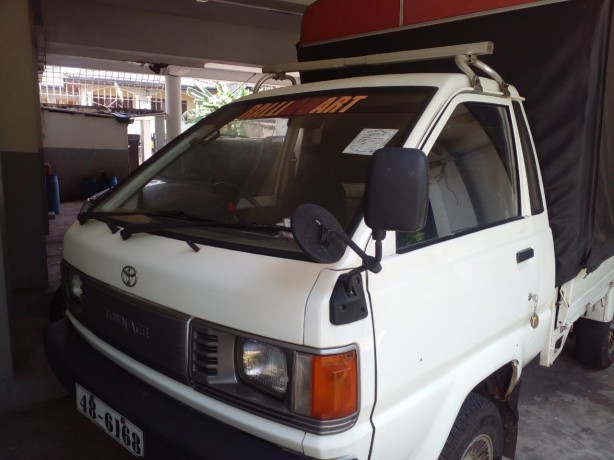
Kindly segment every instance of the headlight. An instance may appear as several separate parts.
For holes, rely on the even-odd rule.
[[[81,301],[83,294],[83,283],[80,275],[76,273],[72,273],[70,281],[70,290],[71,296]]]
[[[352,345],[326,349],[318,349],[279,341],[267,340],[257,336],[243,336],[241,332],[222,328],[195,318],[191,323],[190,383],[196,390],[227,402],[248,411],[311,433],[326,434],[338,433],[351,428],[358,418],[360,404],[359,389],[359,359],[357,347]]]
[[[245,382],[280,398],[286,395],[289,383],[287,357],[293,358],[293,413],[319,420],[332,420],[342,418],[356,413],[358,396],[357,375],[357,357],[355,351],[332,355],[315,355],[298,352],[287,352],[276,346],[250,339],[239,339],[239,357],[238,364],[240,376]]]
[[[67,266],[64,273],[65,278],[64,280],[67,297],[68,299],[80,302],[83,300],[83,279],[81,274],[77,271]]]
[[[281,397],[287,392],[288,376],[287,363],[286,356],[283,350],[275,346],[263,343],[258,341],[243,339],[239,341],[239,358],[238,362],[240,375],[246,382],[259,387],[264,390],[277,396]]]

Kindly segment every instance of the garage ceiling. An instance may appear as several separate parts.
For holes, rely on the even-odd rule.
[[[230,79],[243,81],[263,64],[296,61],[295,45],[298,41],[302,14],[313,0],[133,0],[128,2],[124,0],[40,0],[44,49],[47,64],[148,73],[150,63],[168,64],[166,72],[174,75],[216,79]],[[243,70],[233,67],[229,71],[228,64],[249,67]]]
[[[257,9],[262,11],[277,12],[291,14],[302,15],[307,6],[313,2],[313,0],[133,0],[129,2],[131,8],[155,11],[172,15],[191,16],[206,18],[210,11],[223,6],[224,5],[252,10]],[[125,7],[127,2],[123,0],[85,0],[83,3],[95,2]]]

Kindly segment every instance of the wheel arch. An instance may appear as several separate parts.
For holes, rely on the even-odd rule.
[[[503,455],[508,458],[513,459],[515,456],[517,441],[519,414],[518,410],[520,386],[520,366],[518,361],[511,361],[498,369],[483,380],[473,388],[472,393],[477,393],[487,398],[492,401],[498,410],[502,421],[504,438]]]

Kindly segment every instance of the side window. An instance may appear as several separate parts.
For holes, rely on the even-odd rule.
[[[536,215],[542,213],[544,209],[539,180],[539,176],[536,162],[534,149],[531,141],[528,127],[524,118],[521,106],[518,102],[514,102],[514,110],[516,121],[519,131],[525,166],[527,174],[529,192],[531,208],[531,214]]]
[[[397,252],[404,252],[415,244],[466,233],[502,222],[519,216],[519,198],[516,160],[509,112],[506,107],[482,103],[467,103],[457,106],[429,153],[429,196],[430,204],[426,228],[420,232],[397,232]]]

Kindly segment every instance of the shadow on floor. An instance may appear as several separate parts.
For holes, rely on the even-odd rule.
[[[49,285],[47,289],[38,291],[16,291],[12,293],[11,324],[13,379],[6,384],[7,389],[0,394],[0,410],[56,398],[67,394],[53,375],[45,358],[43,346],[43,331],[49,320],[48,306],[53,295],[61,282],[60,268],[64,233],[75,221],[82,202],[62,203],[60,214],[49,220],[49,230],[46,240]]]
[[[7,394],[0,396],[0,460],[77,459],[129,459],[134,457],[96,426],[76,411],[76,403],[52,374],[45,357],[42,340],[44,327],[49,323],[48,306],[52,296],[60,285],[61,279],[60,269],[61,265],[64,233],[75,221],[83,202],[62,203],[60,214],[49,222],[49,233],[46,238],[49,288],[41,292],[18,292],[14,294],[13,337],[14,383]],[[4,410],[1,401],[6,401]]]

